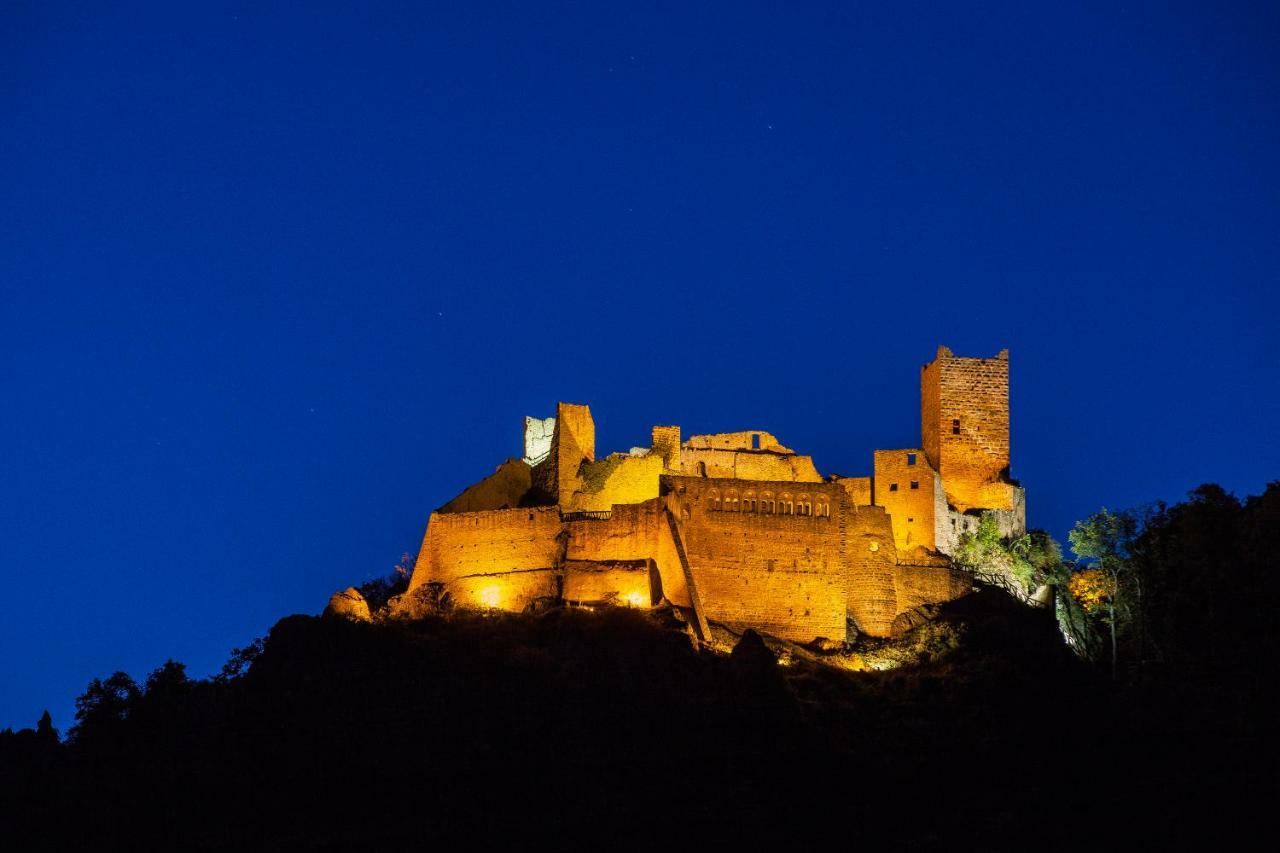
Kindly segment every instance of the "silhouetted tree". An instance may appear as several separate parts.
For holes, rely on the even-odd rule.
[[[218,674],[214,677],[214,681],[224,684],[240,677],[246,673],[255,660],[262,654],[265,642],[263,638],[257,638],[246,646],[232,649],[231,655]]]
[[[55,744],[59,742],[59,732],[53,727],[52,718],[47,708],[38,721],[36,729],[36,735],[43,742]]]
[[[76,741],[99,736],[103,729],[108,729],[126,718],[141,694],[137,685],[128,674],[119,671],[104,680],[94,679],[83,694],[76,699],[76,723],[69,732],[69,736]]]

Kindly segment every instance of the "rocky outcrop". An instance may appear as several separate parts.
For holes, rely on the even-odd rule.
[[[936,618],[939,612],[939,606],[930,604],[925,604],[900,613],[894,619],[891,630],[891,636],[895,638],[901,637],[908,632]]]
[[[330,599],[323,613],[324,617],[339,617],[348,619],[352,621],[371,622],[371,613],[367,602],[361,593],[355,587],[349,587],[348,589],[335,593]]]
[[[440,585],[436,584],[427,584],[390,598],[384,610],[380,611],[380,618],[410,621],[421,619],[437,611]]]

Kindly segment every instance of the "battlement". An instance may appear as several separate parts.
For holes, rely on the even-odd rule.
[[[968,579],[951,568],[946,556],[980,509],[996,511],[1001,528],[1014,536],[1025,526],[1024,492],[1009,479],[1008,352],[991,359],[957,357],[943,346],[921,372],[922,447],[873,451],[870,477],[822,477],[810,456],[797,453],[766,430],[749,430],[682,437],[679,426],[653,426],[650,446],[596,458],[594,421],[587,405],[558,403],[553,416],[524,418],[522,457],[508,460],[432,514],[410,585],[439,584],[446,600],[458,606],[520,610],[539,602],[650,607],[666,600],[689,615],[701,636],[709,619],[736,628],[754,627],[792,640],[845,639],[848,624],[869,635],[887,636],[897,615],[925,603],[947,600],[968,590]]]

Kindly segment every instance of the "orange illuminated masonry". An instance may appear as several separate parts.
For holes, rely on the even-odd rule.
[[[976,525],[980,511],[993,511],[1005,535],[1021,535],[1025,526],[1024,492],[1010,477],[1008,351],[990,359],[957,357],[941,346],[935,359],[921,369],[922,447],[874,451],[871,477],[821,476],[812,459],[783,446],[773,434],[759,430],[691,436],[682,441],[679,426],[654,426],[650,445],[596,459],[594,422],[587,406],[559,403],[552,418],[525,418],[524,457],[510,459],[431,515],[409,591],[434,583],[454,606],[520,611],[537,603],[650,607],[664,600],[681,609],[701,634],[710,619],[737,628],[753,627],[799,642],[846,639],[848,622],[867,635],[889,636],[900,613],[965,594],[971,583],[948,559],[960,534]]]

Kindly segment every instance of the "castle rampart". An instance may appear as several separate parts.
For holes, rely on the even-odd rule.
[[[968,590],[970,581],[951,567],[947,555],[982,510],[994,511],[1003,531],[1016,536],[1025,525],[1024,492],[1009,479],[1007,352],[994,359],[963,359],[940,347],[937,360],[921,369],[923,447],[875,451],[872,476],[822,478],[810,456],[797,454],[768,432],[755,430],[692,436],[682,442],[679,426],[653,427],[651,446],[596,459],[594,422],[587,406],[559,403],[554,417],[524,419],[524,458],[512,459],[431,515],[410,588],[432,583],[455,605],[520,610],[542,601],[584,606],[618,605],[648,607],[665,600],[689,615],[699,636],[706,636],[707,619],[735,628],[754,627],[792,640],[845,639],[849,623],[870,636],[888,636],[898,616],[922,604],[948,600]]]

